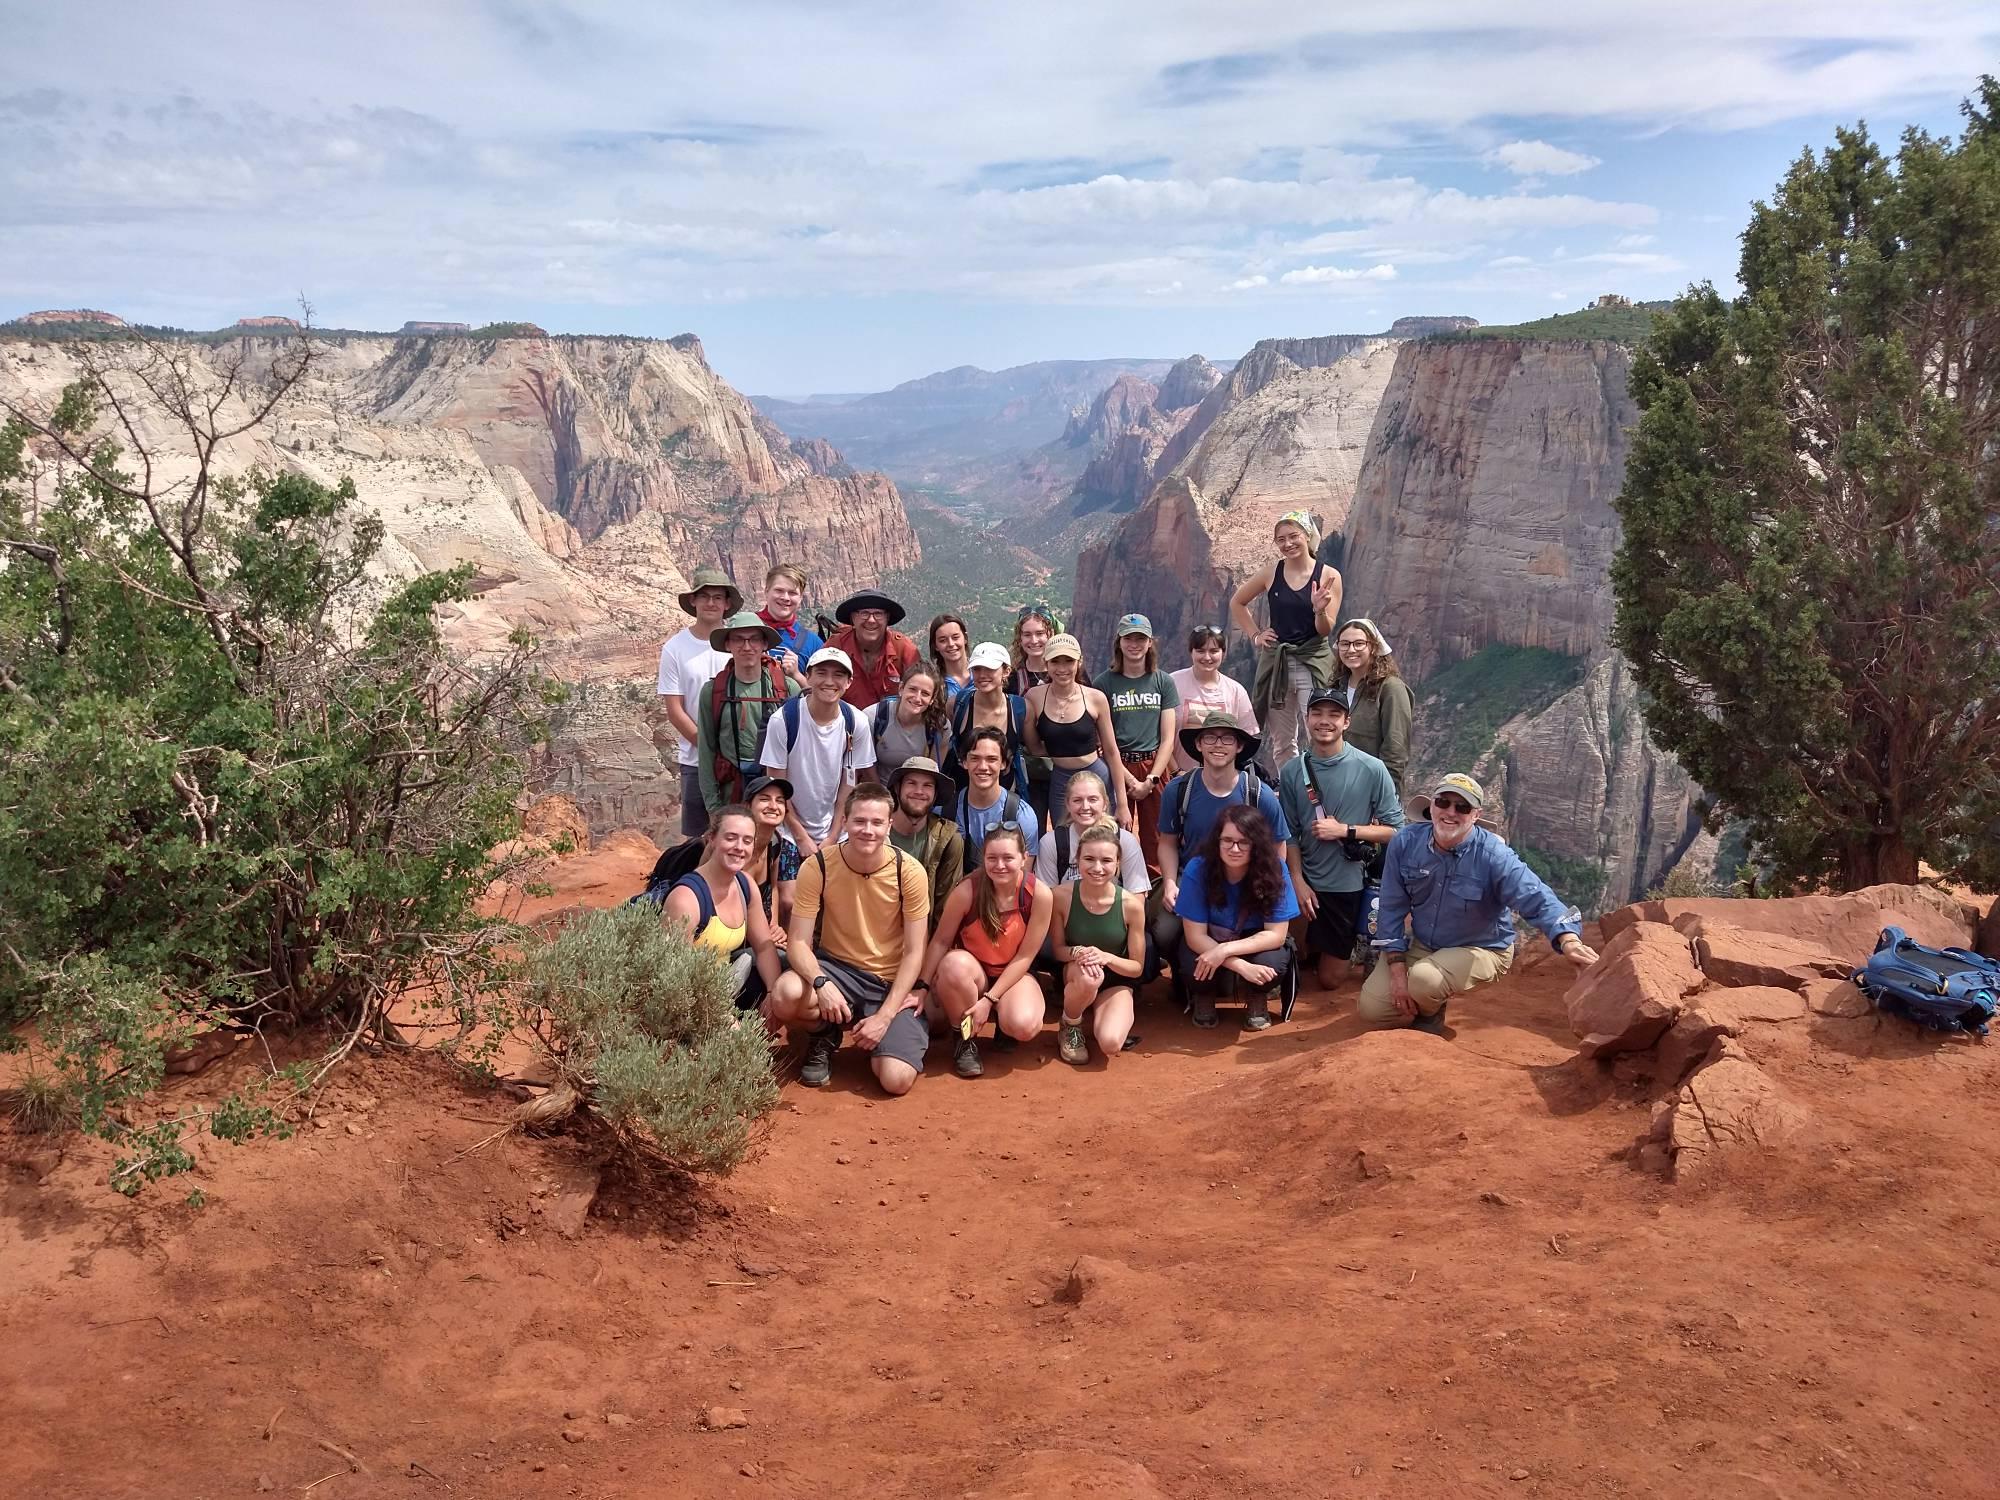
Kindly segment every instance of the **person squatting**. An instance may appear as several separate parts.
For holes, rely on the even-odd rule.
[[[1365,617],[1338,621],[1343,587],[1308,515],[1291,511],[1273,527],[1274,558],[1230,597],[1230,619],[1257,654],[1251,689],[1221,672],[1228,638],[1220,625],[1197,625],[1180,644],[1187,664],[1167,671],[1149,618],[1130,612],[1117,620],[1103,673],[1087,672],[1084,646],[1044,604],[1021,609],[1011,643],[974,642],[962,617],[939,614],[919,642],[898,629],[907,611],[879,589],[850,594],[816,630],[802,616],[808,576],[792,563],[771,567],[756,610],[723,572],[699,569],[678,601],[692,623],[661,648],[658,695],[677,736],[684,843],[662,856],[642,900],[733,965],[739,1009],[805,1038],[800,1083],[825,1086],[843,1047],[863,1056],[884,1093],[908,1093],[942,1039],[961,1078],[983,1075],[982,1046],[1005,1052],[1036,1043],[1053,1017],[1057,1057],[1076,1066],[1131,1049],[1141,987],[1160,979],[1194,1027],[1215,1028],[1226,1004],[1253,1033],[1289,1017],[1306,966],[1325,991],[1362,972],[1355,1011],[1367,1025],[1444,1032],[1450,1000],[1510,970],[1519,915],[1577,967],[1595,962],[1579,917],[1485,822],[1486,791],[1462,770],[1407,788],[1415,702],[1382,629]]]

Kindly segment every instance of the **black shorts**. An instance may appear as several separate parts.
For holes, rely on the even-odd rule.
[[[1352,954],[1360,921],[1369,892],[1364,888],[1349,892],[1317,892],[1318,910],[1307,926],[1307,944],[1319,956],[1345,960]]]
[[[1197,981],[1193,976],[1198,955],[1184,943],[1177,950],[1174,961],[1176,975],[1189,991],[1226,997],[1252,993],[1268,994],[1278,990],[1295,960],[1293,945],[1288,938],[1283,946],[1247,956],[1249,962],[1273,969],[1273,978],[1268,985],[1253,988],[1231,969],[1220,969],[1206,981]]]
[[[815,950],[815,957],[821,970],[841,989],[853,1012],[849,1027],[872,1016],[886,1001],[889,984],[879,977]],[[905,1008],[893,1018],[882,1040],[871,1056],[904,1062],[921,1074],[929,1041],[929,1028],[921,1008]]]

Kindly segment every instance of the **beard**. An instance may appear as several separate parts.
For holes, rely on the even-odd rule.
[[[1441,849],[1448,850],[1456,848],[1466,840],[1476,825],[1476,819],[1469,817],[1459,824],[1456,830],[1450,832],[1442,825],[1433,820],[1433,840]]]

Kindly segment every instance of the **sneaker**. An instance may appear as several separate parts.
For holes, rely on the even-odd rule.
[[[961,1035],[955,1044],[953,1064],[954,1071],[962,1078],[972,1079],[982,1076],[983,1070],[977,1041],[971,1036]]]
[[[1191,1015],[1192,1024],[1200,1028],[1214,1028],[1218,1022],[1215,1000],[1211,994],[1194,994],[1191,999],[1192,1008]]]
[[[833,1057],[841,1043],[841,1029],[836,1026],[828,1026],[810,1034],[807,1044],[806,1055],[799,1072],[799,1080],[802,1085],[814,1088],[824,1087],[830,1080]]]
[[[1058,1049],[1061,1060],[1074,1065],[1082,1065],[1088,1062],[1088,1043],[1086,1033],[1081,1021],[1072,1022],[1065,1018],[1059,1021],[1058,1038]]]
[[[1411,1023],[1411,1028],[1428,1034],[1441,1035],[1445,1032],[1447,1002],[1441,1004],[1434,1014],[1426,1016],[1421,1013]]]
[[[1266,1000],[1262,995],[1252,997],[1247,1001],[1244,1025],[1247,1030],[1260,1031],[1270,1028],[1272,1022]]]

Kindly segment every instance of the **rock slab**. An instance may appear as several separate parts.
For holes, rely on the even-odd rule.
[[[1598,962],[1583,972],[1564,997],[1572,1030],[1582,1039],[1580,1049],[1585,1056],[1602,1057],[1652,1048],[1686,1010],[1686,998],[1702,987],[1704,977],[1693,961],[1686,938],[1672,927],[1661,923],[1640,923],[1629,926],[1605,946]]]

